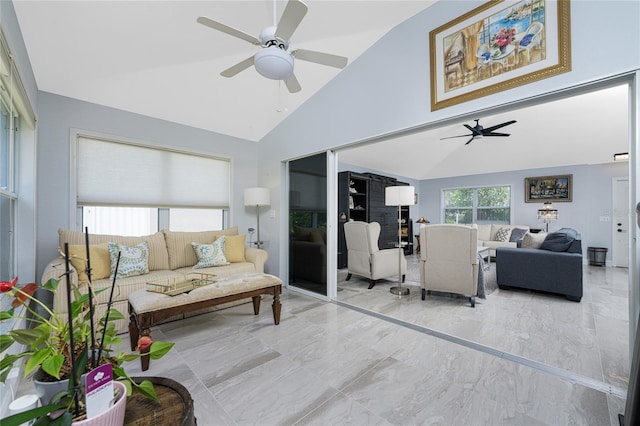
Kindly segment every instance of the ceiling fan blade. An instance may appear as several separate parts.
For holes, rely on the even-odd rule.
[[[262,45],[259,39],[244,32],[228,26],[203,16],[197,18],[197,22],[201,24],[233,36],[249,42],[250,43],[256,45]]]
[[[225,70],[220,73],[223,77],[229,78],[234,76],[253,65],[254,65],[254,56],[252,56],[240,62]]]
[[[301,87],[297,79],[293,73],[290,77],[285,80],[285,84],[290,93],[296,93],[301,91]]]
[[[516,120],[513,120],[500,124],[483,129],[486,136],[487,132],[492,132],[492,131],[506,126],[511,124],[516,123]]]
[[[292,55],[297,59],[311,62],[342,69],[347,65],[348,58],[336,55],[326,53],[303,49],[298,49],[291,52]]]
[[[304,3],[298,0],[289,0],[284,10],[276,29],[275,36],[281,40],[288,41],[306,14],[308,9]]]
[[[482,133],[478,131],[478,130],[473,127],[469,126],[468,124],[464,124],[464,128],[465,127],[472,132],[472,135],[481,135]]]
[[[467,134],[466,135],[462,135],[447,137],[441,138],[440,140],[455,138],[464,137],[473,136],[475,135],[471,135]]]
[[[484,133],[484,135],[485,137],[490,136],[510,136],[510,134],[502,133],[491,132],[489,133]]]
[[[472,142],[475,138],[475,136],[473,136],[464,144],[467,145]]]

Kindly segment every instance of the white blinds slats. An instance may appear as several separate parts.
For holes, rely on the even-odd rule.
[[[230,188],[230,163],[226,160],[140,146],[79,136],[77,150],[77,202],[82,205],[114,205],[199,208],[228,208]]]

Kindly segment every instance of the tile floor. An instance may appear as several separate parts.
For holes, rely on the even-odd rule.
[[[417,283],[409,282],[411,297],[399,299],[387,291],[394,282],[381,282],[369,291],[365,282],[354,279],[342,283],[337,302],[324,302],[286,289],[282,297],[283,307],[281,325],[273,326],[269,296],[259,316],[252,316],[251,304],[236,307],[154,327],[153,338],[176,342],[175,348],[164,358],[154,362],[146,375],[170,377],[182,383],[192,393],[198,425],[320,425],[335,424],[372,425],[618,425],[617,415],[624,410],[628,358],[626,270],[585,266],[585,295],[579,304],[562,298],[520,291],[495,291],[471,309],[464,299],[435,296],[421,302]],[[480,344],[473,348],[428,333],[456,336]],[[138,362],[126,366],[131,375],[141,374]],[[361,312],[368,308],[378,314]]]

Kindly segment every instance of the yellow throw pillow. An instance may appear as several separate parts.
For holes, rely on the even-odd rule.
[[[96,280],[110,277],[111,262],[108,247],[108,243],[91,245],[89,247],[92,280]],[[87,262],[86,255],[86,245],[68,245],[70,261],[78,273],[78,282],[83,283],[88,282],[88,277],[86,273]]]
[[[225,244],[224,251],[227,261],[231,263],[246,262],[245,255],[244,257],[245,249],[245,243],[246,235],[244,234],[239,235],[225,236]]]

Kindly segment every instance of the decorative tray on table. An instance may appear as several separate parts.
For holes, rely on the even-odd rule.
[[[215,274],[197,273],[191,273],[181,277],[162,278],[157,280],[147,282],[147,291],[155,292],[172,296],[188,292],[196,288],[215,283]]]

